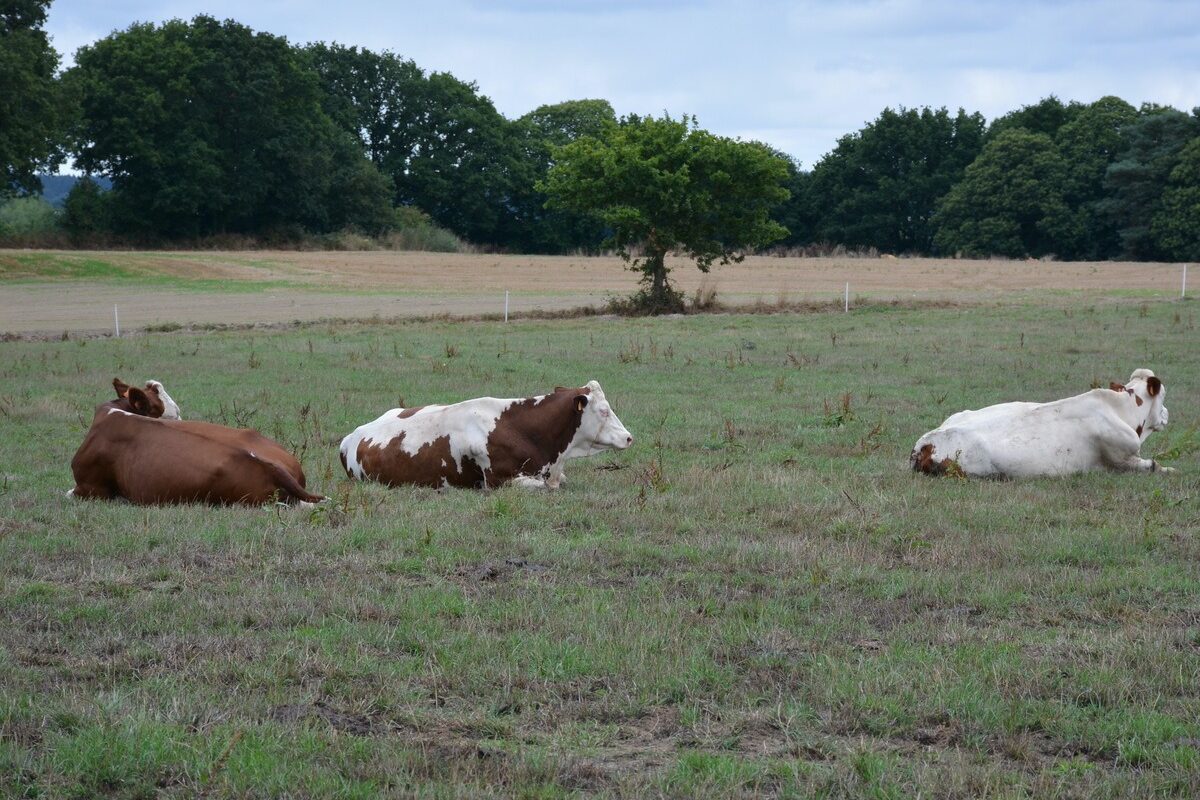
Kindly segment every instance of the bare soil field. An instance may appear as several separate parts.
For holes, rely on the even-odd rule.
[[[636,288],[636,278],[617,257],[491,255],[400,252],[306,252],[278,251],[196,252],[144,252],[16,251],[0,251],[0,332],[111,330],[114,304],[119,307],[123,328],[136,328],[154,324],[265,323],[333,318],[500,314],[508,290],[511,311],[554,310],[602,304],[610,297],[628,294]],[[718,266],[705,276],[682,257],[671,261],[675,284],[690,295],[703,283],[716,287],[720,301],[731,304],[839,298],[848,282],[853,296],[879,300],[923,298],[963,301],[1034,301],[1047,294],[1125,294],[1148,297],[1178,293],[1181,266],[1176,264],[1117,262],[1058,262],[987,260],[750,257],[740,264]]]

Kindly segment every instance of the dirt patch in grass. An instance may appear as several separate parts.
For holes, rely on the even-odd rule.
[[[292,704],[278,706],[272,709],[269,715],[274,721],[286,724],[298,724],[311,720],[321,720],[338,732],[358,736],[376,735],[388,731],[392,726],[382,720],[371,716],[340,711],[320,701],[308,704]]]
[[[454,573],[469,582],[480,583],[503,581],[518,573],[527,573],[533,575],[541,574],[546,572],[550,569],[545,565],[534,563],[519,557],[508,557],[501,561],[491,560],[485,561],[476,565],[462,565]]]

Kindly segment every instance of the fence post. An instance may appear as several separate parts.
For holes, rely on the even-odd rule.
[[[844,307],[844,312],[848,314],[849,306],[849,281],[845,284]]]
[[[114,316],[115,338],[120,338],[120,334],[119,319],[118,309],[116,304],[114,304]]]
[[[1182,279],[1181,290],[1181,299],[1185,299],[1186,295],[1187,273],[1188,265],[1186,262],[1183,265]]]
[[[507,323],[509,316],[509,292],[507,289],[505,292],[504,319],[504,322]]]

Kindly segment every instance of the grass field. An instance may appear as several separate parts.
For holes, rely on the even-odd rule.
[[[1196,304],[1100,301],[984,308],[862,308],[854,313],[331,326],[0,344],[0,796],[54,797],[697,796],[1004,797],[1195,796],[1200,792],[1200,402]],[[342,480],[335,449],[342,435],[390,407],[484,395],[517,396],[598,378],[637,442],[628,452],[573,462],[561,492],[392,490]],[[159,508],[68,501],[69,461],[112,378],[162,380],[188,417],[256,427],[299,452],[312,486],[334,498],[318,510]],[[1009,399],[1052,399],[1120,379],[1144,365],[1164,377],[1172,424],[1143,450],[1180,469],[1178,475],[1094,475],[1002,483],[927,479],[908,472],[911,443],[953,411]]]

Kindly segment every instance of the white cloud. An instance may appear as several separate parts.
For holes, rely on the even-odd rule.
[[[837,3],[734,0],[444,0],[440,3],[290,0],[247,3],[230,0],[123,0],[102,4],[86,0],[55,0],[46,26],[63,52],[139,20],[159,21],[204,13],[227,18],[301,42],[323,40],[396,51],[427,69],[447,71],[476,83],[506,116],[516,117],[544,103],[588,97],[608,99],[619,113],[696,113],[702,126],[721,134],[763,140],[811,165],[843,135],[874,119],[884,107],[933,105],[983,112],[989,119],[1050,94],[1086,102],[1113,93],[1135,104],[1148,100],[1188,109],[1200,103],[1200,4],[1167,0],[1097,2],[858,0]]]

